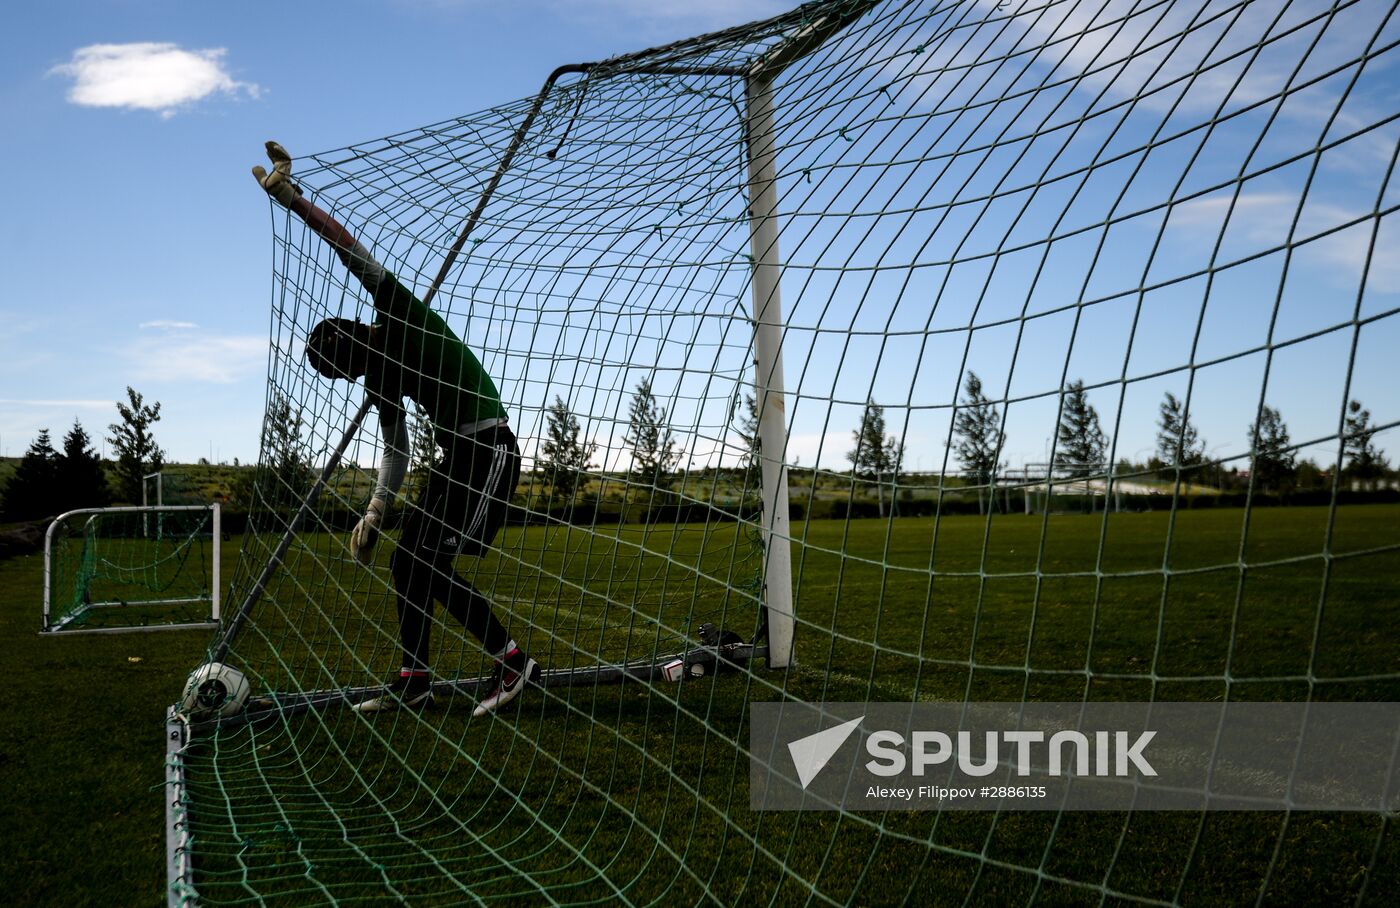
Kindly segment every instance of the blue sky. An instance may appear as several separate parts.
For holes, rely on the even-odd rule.
[[[258,5],[103,0],[99,2],[54,1],[10,8],[0,40],[0,107],[9,126],[0,133],[0,172],[5,173],[5,204],[0,207],[0,257],[11,280],[0,302],[0,452],[18,457],[41,427],[60,437],[77,416],[94,437],[103,436],[128,383],[163,407],[156,438],[175,460],[256,458],[264,399],[272,285],[269,210],[247,170],[262,159],[262,141],[274,137],[298,154],[336,147],[532,95],[555,66],[649,47],[785,8],[762,0],[514,0],[347,0]]]
[[[1396,50],[1327,75],[1368,43],[1383,49],[1400,36],[1384,2],[1365,0],[1322,19],[1323,2],[1233,2],[970,2],[949,10],[993,23],[934,41],[934,20],[877,18],[859,47],[832,45],[886,85],[856,85],[834,110],[847,118],[838,139],[824,109],[791,129],[782,157],[784,301],[793,330],[787,353],[793,459],[839,469],[867,395],[886,405],[890,430],[905,433],[912,469],[942,469],[951,404],[969,368],[1008,406],[1006,459],[1014,466],[1044,459],[1061,380],[1085,379],[1120,457],[1142,460],[1151,450],[1158,402],[1166,390],[1183,397],[1193,362],[1192,414],[1215,457],[1239,457],[1260,398],[1281,409],[1297,441],[1335,434],[1346,383],[1383,424],[1400,418],[1393,350],[1400,349],[1398,216],[1366,217],[1400,202],[1400,180],[1384,180],[1400,134]],[[27,4],[11,14],[0,48],[0,101],[13,128],[0,133],[0,164],[7,181],[0,247],[12,283],[0,303],[0,452],[17,456],[42,426],[61,436],[76,416],[100,439],[127,384],[164,405],[156,436],[174,460],[255,458],[266,388],[275,248],[268,204],[247,173],[272,137],[299,155],[354,144],[533,95],[554,66],[629,52],[782,11],[789,4],[748,0],[358,0],[285,4],[274,13],[210,4],[132,2]],[[505,375],[526,434],[558,388]],[[849,89],[821,83],[822,55],[794,70],[795,98]],[[676,413],[697,378],[693,362],[657,385]],[[615,428],[633,378],[622,377],[591,410]],[[482,340],[488,365],[534,350],[519,338]],[[898,174],[912,154],[923,156],[918,178],[872,184],[870,174]],[[652,366],[687,350],[666,324]],[[1291,79],[1305,88],[1256,107]],[[716,429],[714,415],[692,413],[689,426]],[[1077,175],[1098,154],[1123,159]],[[1379,317],[1354,331],[1344,325],[1354,313]],[[1197,127],[1220,110],[1225,119],[1208,134]],[[838,279],[827,266],[845,260],[855,267]],[[903,119],[881,118],[887,103],[899,103]],[[912,265],[904,271],[864,267],[893,261]],[[1304,454],[1326,460],[1335,441]],[[508,293],[481,305],[509,309]],[[881,344],[870,324],[896,332]],[[1181,133],[1144,154],[1145,142]],[[992,117],[945,114],[987,108]],[[1241,54],[1267,34],[1261,54]],[[1397,455],[1393,430],[1380,441]]]

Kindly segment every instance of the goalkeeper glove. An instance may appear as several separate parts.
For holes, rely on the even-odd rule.
[[[380,533],[380,528],[387,504],[381,499],[375,497],[370,502],[364,515],[350,534],[350,553],[361,563],[367,565],[373,561],[374,552]]]
[[[261,187],[276,201],[285,207],[290,207],[294,200],[302,194],[300,188],[291,180],[291,156],[281,145],[274,141],[267,141],[266,152],[273,165],[271,174],[261,166],[254,166],[251,171]]]

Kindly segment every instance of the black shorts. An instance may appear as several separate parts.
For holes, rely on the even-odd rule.
[[[508,427],[498,427],[455,439],[444,451],[444,458],[432,471],[427,484],[405,517],[399,547],[430,560],[435,556],[463,554],[478,557],[484,554],[504,523],[509,504],[519,480],[521,460],[515,436]]]

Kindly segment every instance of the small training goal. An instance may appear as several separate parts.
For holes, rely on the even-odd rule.
[[[42,633],[115,632],[217,626],[219,613],[221,527],[219,504],[97,508],[70,511],[56,518],[45,533]]]

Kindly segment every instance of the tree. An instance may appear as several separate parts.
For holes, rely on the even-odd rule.
[[[298,499],[308,491],[314,479],[309,456],[301,437],[302,422],[300,409],[292,407],[290,400],[280,392],[274,390],[265,419],[262,434],[262,446],[268,477],[276,494],[287,494]]]
[[[954,446],[954,452],[963,466],[965,478],[979,487],[979,511],[983,502],[982,487],[989,487],[1000,468],[1000,456],[1005,440],[998,409],[984,393],[980,378],[969,370],[964,388],[964,396],[953,418],[953,429],[959,439]]]
[[[580,441],[581,428],[579,422],[560,396],[556,395],[554,403],[547,412],[547,437],[540,448],[543,459],[541,470],[552,491],[552,498],[563,501],[567,506],[572,506],[579,487],[583,480],[582,473],[593,466],[590,460],[597,447],[596,442]]]
[[[301,411],[292,407],[289,398],[275,390],[265,415],[261,436],[261,462],[242,469],[232,485],[232,498],[251,512],[259,502],[270,505],[278,501],[300,500],[309,490],[315,478],[301,435]]]
[[[744,452],[740,455],[739,466],[740,471],[739,478],[743,496],[762,491],[760,427],[756,396],[746,393],[744,400],[744,411],[739,414],[738,433],[744,444]]]
[[[57,491],[58,454],[52,446],[49,429],[42,429],[26,451],[18,466],[5,485],[3,500],[6,517],[12,520],[26,520],[55,515],[63,511],[56,499]]]
[[[1297,489],[1302,490],[1324,490],[1330,487],[1330,475],[1311,459],[1300,459],[1297,464],[1294,479]]]
[[[63,449],[56,463],[59,510],[64,511],[79,508],[91,508],[104,507],[110,503],[111,491],[103,464],[92,444],[89,436],[76,417],[73,426],[63,439]]]
[[[1107,448],[1107,438],[1102,430],[1096,409],[1089,403],[1082,379],[1070,383],[1063,394],[1061,413],[1057,433],[1056,465],[1064,468],[1070,477],[1082,477],[1092,475],[1103,464]]]
[[[1166,392],[1159,409],[1157,444],[1158,457],[1169,468],[1182,468],[1198,466],[1204,461],[1205,443],[1199,437],[1197,429],[1192,424],[1186,411],[1185,402],[1178,399],[1170,392]]]
[[[1251,469],[1253,482],[1259,489],[1282,490],[1293,480],[1296,468],[1296,455],[1290,448],[1290,436],[1278,410],[1265,405],[1261,409],[1258,419],[1248,429],[1252,462]]]
[[[164,453],[156,443],[151,432],[151,426],[160,419],[160,402],[146,406],[141,395],[128,385],[126,403],[118,401],[116,405],[122,422],[110,424],[108,440],[116,456],[115,474],[119,499],[128,502],[140,502],[143,477],[161,470],[164,462]]]
[[[673,434],[667,422],[667,412],[658,403],[652,391],[650,379],[642,379],[638,384],[629,409],[629,428],[623,440],[632,450],[632,477],[634,482],[648,486],[653,490],[669,488],[669,475],[680,461]]]
[[[437,442],[433,424],[427,412],[416,404],[410,419],[411,467],[408,476],[408,483],[411,489],[420,489],[425,488],[432,470],[440,463],[442,453]]]
[[[891,514],[898,516],[898,500],[895,494],[902,478],[902,470],[905,459],[906,451],[905,443],[890,435],[886,440],[885,451],[885,471],[888,475],[891,488]],[[881,488],[880,497],[883,501],[883,492]]]
[[[894,437],[885,435],[886,425],[882,406],[876,405],[871,397],[865,406],[859,428],[852,432],[855,448],[845,456],[852,463],[854,475],[873,479],[877,490],[879,513],[881,517],[885,516],[883,489],[885,475],[890,473],[893,484],[897,484],[904,455],[904,445]]]
[[[1374,443],[1375,429],[1371,428],[1371,413],[1356,400],[1351,400],[1348,405],[1348,413],[1344,421],[1343,452],[1349,460],[1345,469],[1354,479],[1374,487],[1375,481],[1383,477],[1389,467],[1388,461]]]

